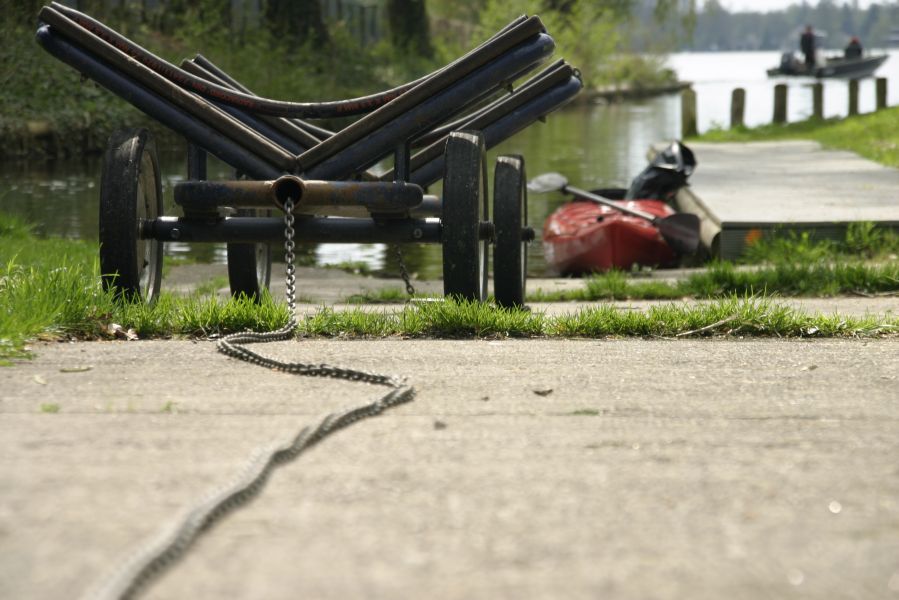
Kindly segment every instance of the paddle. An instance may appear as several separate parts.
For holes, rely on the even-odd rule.
[[[561,173],[546,173],[536,177],[529,182],[527,186],[530,191],[537,193],[545,193],[555,191],[561,191],[614,209],[626,214],[647,220],[654,225],[671,248],[679,254],[694,254],[698,248],[700,240],[700,221],[696,215],[688,213],[676,213],[667,217],[661,217],[639,210],[627,207],[613,201],[569,185],[567,180]]]

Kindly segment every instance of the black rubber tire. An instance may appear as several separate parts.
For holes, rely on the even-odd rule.
[[[230,291],[232,296],[237,297],[242,294],[259,302],[263,290],[269,290],[272,262],[271,246],[267,244],[253,244],[227,243],[227,262]],[[241,209],[237,211],[237,216],[270,216],[271,211],[267,210]]]
[[[485,147],[483,138],[479,132],[453,132],[447,142],[445,152],[445,167],[442,204],[442,232],[441,236],[443,261],[444,295],[465,300],[484,301],[486,294],[488,241],[480,239],[480,222],[488,220]]]
[[[519,307],[524,305],[525,299],[527,271],[527,241],[523,235],[527,222],[527,193],[524,160],[521,156],[498,156],[495,169],[494,183],[493,219],[495,225],[494,268],[494,296],[497,304],[503,307]]]
[[[114,289],[116,296],[153,303],[158,297],[162,275],[163,245],[161,241],[141,238],[142,222],[160,217],[163,212],[163,200],[160,174],[155,146],[147,129],[118,130],[110,137],[103,163],[100,186],[99,224],[100,264],[104,289]]]

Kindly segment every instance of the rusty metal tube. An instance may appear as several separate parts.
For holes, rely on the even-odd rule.
[[[175,202],[190,214],[207,214],[216,213],[219,207],[246,208],[277,208],[282,209],[288,197],[295,201],[295,212],[299,213],[348,207],[356,207],[374,215],[381,214],[404,214],[422,203],[423,189],[415,184],[400,182],[357,182],[304,180],[294,175],[285,175],[274,180],[266,181],[240,180],[218,181],[187,181],[176,184],[174,192]]]
[[[277,179],[271,183],[274,202],[283,210],[284,204],[289,198],[293,200],[295,205],[299,205],[303,200],[306,194],[306,182],[296,176],[287,175]]]
[[[175,82],[199,94],[225,102],[236,107],[274,116],[324,118],[364,114],[384,105],[433,76],[433,74],[383,92],[359,98],[331,102],[299,103],[265,99],[207,82],[188,73],[144,49],[127,38],[85,14],[56,2],[51,2],[51,8],[66,16],[81,27],[114,46],[118,47],[139,63]],[[484,47],[514,29],[526,19],[520,17],[479,47]]]
[[[274,184],[279,180],[269,181],[239,180],[227,181],[200,181],[193,180],[177,183],[174,188],[174,201],[188,213],[215,213],[219,207],[225,206],[235,208],[274,208],[277,204]]]
[[[322,209],[344,207],[364,207],[370,214],[389,213],[403,213],[420,204],[423,197],[423,190],[419,185],[402,182],[357,182],[304,180],[304,193],[297,206],[297,210],[318,207]],[[287,176],[278,180],[289,180]]]
[[[219,207],[226,206],[236,208],[282,208],[287,198],[292,198],[298,205],[305,195],[306,183],[297,176],[286,175],[277,179],[266,181],[242,180],[214,181],[184,181],[175,185],[174,194],[175,203],[189,212],[215,212]]]

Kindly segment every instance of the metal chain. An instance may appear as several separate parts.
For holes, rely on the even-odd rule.
[[[185,512],[183,516],[155,539],[145,544],[85,597],[100,599],[121,599],[134,597],[165,570],[184,556],[197,537],[226,515],[259,494],[273,469],[290,461],[329,435],[361,420],[379,415],[387,409],[413,400],[416,391],[401,378],[328,365],[281,361],[266,357],[247,349],[242,345],[292,339],[296,326],[295,303],[294,231],[293,199],[285,201],[285,220],[286,295],[290,314],[289,322],[283,327],[269,332],[241,332],[223,336],[217,346],[219,351],[231,357],[266,367],[300,375],[324,377],[388,386],[391,390],[375,401],[325,415],[314,425],[304,427],[288,442],[257,449],[243,468],[227,483],[216,488]]]
[[[285,237],[284,247],[285,249],[286,275],[286,296],[291,322],[295,317],[295,310],[296,306],[295,295],[296,291],[295,280],[295,267],[294,263],[295,257],[294,249],[295,247],[294,236],[295,232],[293,227],[294,221],[294,200],[288,197],[285,203],[285,229],[284,233]]]
[[[411,279],[404,261],[403,254],[400,246],[398,244],[395,248],[396,257],[398,262],[401,276],[405,284],[405,288],[406,292],[409,296],[413,296],[415,294],[415,290],[411,282]]]

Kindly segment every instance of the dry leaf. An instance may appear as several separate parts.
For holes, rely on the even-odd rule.
[[[119,324],[111,323],[107,327],[107,333],[119,339],[125,339],[129,341],[136,340],[139,338],[133,328],[130,328],[126,330]]]

